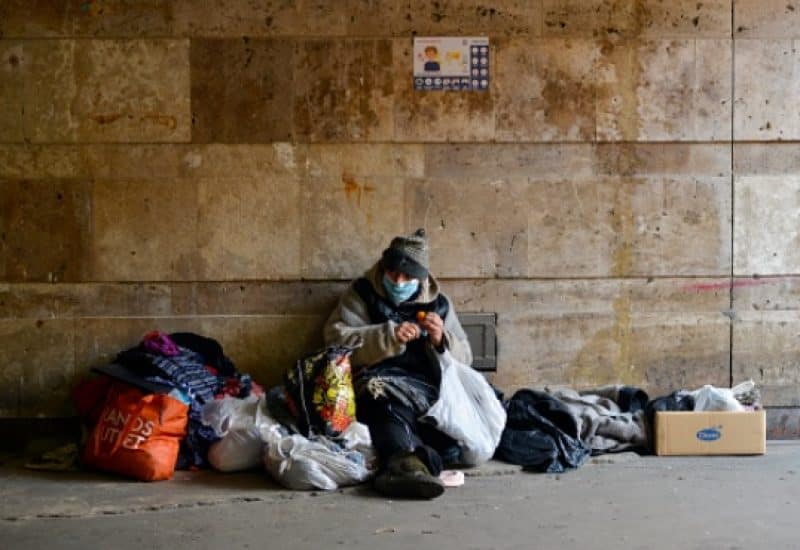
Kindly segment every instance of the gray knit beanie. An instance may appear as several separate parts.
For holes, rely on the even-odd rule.
[[[428,277],[429,261],[429,248],[424,228],[419,228],[412,234],[408,236],[398,236],[393,239],[388,247],[383,253],[382,259],[384,268],[402,272],[419,279],[423,280]]]

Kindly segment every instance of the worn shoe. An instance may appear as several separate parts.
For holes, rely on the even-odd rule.
[[[398,498],[425,499],[432,499],[441,495],[445,489],[443,483],[436,477],[430,474],[429,470],[419,458],[412,454],[404,454],[390,458],[386,470],[378,475],[375,480],[375,489],[384,495]]]

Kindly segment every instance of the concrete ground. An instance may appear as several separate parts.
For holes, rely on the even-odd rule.
[[[178,472],[172,481],[147,484],[91,473],[46,473],[26,470],[12,460],[0,466],[0,549],[74,548],[79,549],[219,548],[232,549],[376,548],[499,549],[723,549],[800,548],[800,526],[796,515],[800,498],[800,442],[770,442],[766,457],[640,457],[630,454],[601,456],[577,471],[560,475],[533,474],[495,463],[469,475],[464,487],[449,489],[441,499],[428,502],[387,500],[360,486],[336,492],[293,492],[280,489],[260,473],[222,475],[211,472]]]

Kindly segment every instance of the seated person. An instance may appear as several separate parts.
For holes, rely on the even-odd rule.
[[[438,398],[441,374],[437,355],[447,349],[458,360],[468,365],[473,361],[470,345],[450,300],[440,291],[438,283],[429,272],[429,249],[424,229],[419,229],[411,235],[395,237],[376,264],[352,284],[327,321],[324,331],[326,344],[351,344],[360,340],[362,345],[352,356],[357,402],[357,419],[369,427],[371,437],[380,461],[380,471],[375,481],[376,490],[389,496],[419,498],[435,498],[443,493],[444,487],[438,477],[445,463],[458,463],[460,452],[456,442],[430,425],[417,421]]]

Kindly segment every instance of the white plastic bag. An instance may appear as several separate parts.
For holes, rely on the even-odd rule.
[[[216,469],[223,472],[232,472],[255,468],[261,463],[263,451],[262,430],[267,431],[278,423],[267,414],[265,399],[253,396],[243,399],[226,396],[225,398],[207,403],[203,409],[203,423],[212,427],[221,439],[210,446],[208,453],[208,461]]]
[[[760,391],[753,380],[751,379],[732,387],[731,390],[735,398],[744,406],[759,409],[761,408],[761,398]]]
[[[203,424],[212,428],[218,436],[223,437],[231,430],[249,424],[253,424],[258,400],[256,396],[252,395],[246,398],[241,399],[230,396],[208,402],[204,406],[202,412],[202,418]]]
[[[368,426],[354,420],[336,440],[345,449],[359,452],[364,457],[364,462],[368,470],[372,471],[377,468],[377,456],[372,443]]]
[[[374,472],[371,447],[368,431],[365,426],[354,422],[343,434],[343,438],[348,431],[351,440],[343,439],[343,444],[353,446],[345,449],[334,441],[323,437],[310,440],[300,435],[279,436],[275,429],[265,434],[268,440],[264,460],[265,467],[274,479],[287,488],[299,490],[319,489],[333,490],[338,487],[356,484],[367,480]],[[356,450],[356,446],[364,451]]]
[[[493,455],[499,443],[506,421],[506,413],[494,391],[482,375],[470,367],[458,361],[447,350],[439,356],[442,373],[439,398],[423,417],[423,422],[432,418],[437,429],[455,439],[461,447],[463,460],[466,465],[474,466],[488,461]]]
[[[734,396],[733,390],[726,388],[720,388],[709,385],[705,385],[692,393],[695,401],[694,411],[742,411],[745,409]]]

